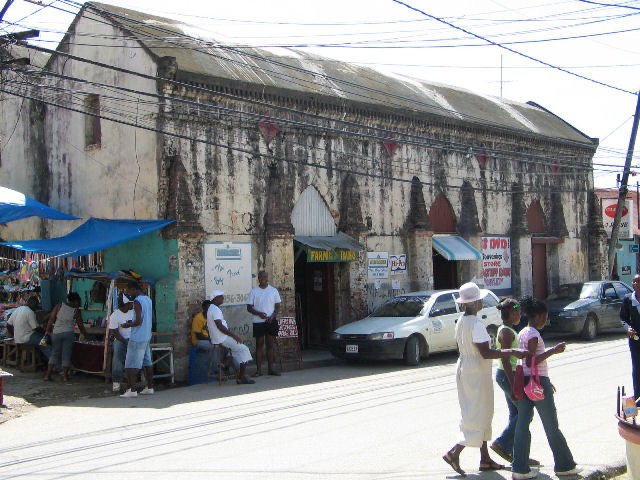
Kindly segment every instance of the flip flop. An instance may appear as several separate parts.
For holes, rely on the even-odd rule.
[[[453,470],[460,475],[466,477],[466,473],[461,469],[459,463],[459,459],[455,459],[451,457],[449,453],[448,453],[442,457],[443,460],[452,467]]]
[[[492,471],[501,470],[505,468],[505,466],[497,463],[495,461],[491,460],[490,462],[484,463],[480,463],[479,470],[482,471]]]
[[[255,377],[259,377],[262,376],[262,373],[260,372],[256,372],[251,376]]]

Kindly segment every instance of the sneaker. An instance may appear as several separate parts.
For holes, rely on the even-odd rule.
[[[512,480],[523,480],[532,479],[537,477],[538,472],[534,470],[529,471],[531,472],[523,473],[519,473],[513,472],[512,475]]]
[[[139,392],[141,396],[142,395],[153,395],[155,392],[153,388],[149,388],[145,387],[142,391]]]
[[[565,471],[556,472],[554,473],[558,476],[569,476],[576,475],[583,471],[582,467],[577,466],[573,468],[573,469]]]
[[[122,398],[137,397],[138,395],[139,394],[135,391],[131,391],[133,390],[129,389],[122,394],[119,396]]]
[[[120,383],[116,382],[113,382],[112,387],[112,391],[115,392],[119,392],[120,390]]]

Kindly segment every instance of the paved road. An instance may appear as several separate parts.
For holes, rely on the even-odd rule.
[[[454,377],[455,355],[432,356],[418,368],[409,368],[394,362],[365,365],[342,365],[289,372],[280,377],[260,377],[256,386],[202,385],[165,391],[150,397],[82,400],[66,406],[46,407],[2,425],[3,447],[0,452],[0,478],[58,479],[63,478],[174,479],[178,478],[203,479],[407,479],[456,478],[440,457],[455,441],[459,416]],[[585,474],[624,465],[624,443],[618,436],[614,418],[616,386],[631,383],[627,344],[620,334],[602,336],[593,343],[570,342],[566,352],[551,359],[550,375],[557,388],[560,423],[578,462],[586,467]],[[538,418],[532,425],[533,445],[531,454],[544,463],[539,479],[554,478],[552,458]],[[471,479],[510,479],[510,471],[478,473],[479,451],[470,449],[463,451],[462,464]],[[505,423],[507,414],[503,399],[496,394],[494,437]]]

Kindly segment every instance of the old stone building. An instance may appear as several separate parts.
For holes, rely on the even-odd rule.
[[[157,294],[159,323],[174,330],[185,343],[178,346],[179,370],[184,376],[188,333],[192,310],[213,287],[225,289],[229,324],[251,342],[250,320],[243,303],[259,269],[266,269],[283,299],[283,315],[298,318],[304,346],[324,345],[331,329],[365,315],[370,308],[397,292],[456,286],[473,279],[501,293],[543,295],[560,282],[598,278],[606,271],[602,225],[593,195],[592,158],[598,143],[539,105],[497,99],[456,88],[398,76],[386,76],[367,68],[340,63],[292,50],[269,51],[233,47],[201,36],[195,27],[129,10],[92,2],[84,6],[44,70],[49,73],[41,98],[47,105],[44,123],[48,194],[53,205],[81,217],[154,219],[174,218],[178,221],[148,243],[140,242],[118,253],[142,271],[153,267],[161,277]],[[50,225],[49,235],[66,233],[57,225]]]

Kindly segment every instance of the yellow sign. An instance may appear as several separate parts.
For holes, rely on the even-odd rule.
[[[355,261],[359,258],[357,252],[349,250],[321,250],[307,249],[307,262],[350,262]]]

